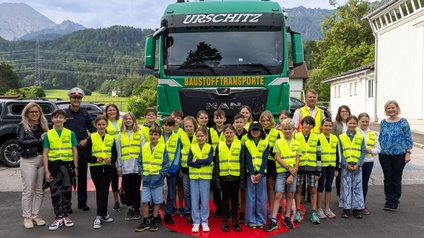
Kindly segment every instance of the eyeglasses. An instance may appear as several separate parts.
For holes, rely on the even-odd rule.
[[[29,114],[39,114],[39,113],[38,109],[37,111],[28,111]]]
[[[72,99],[77,100],[81,100],[82,98],[83,97],[79,97],[73,96],[75,97],[69,97]]]
[[[350,113],[348,111],[342,110],[341,113]]]

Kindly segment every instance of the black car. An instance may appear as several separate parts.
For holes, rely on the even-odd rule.
[[[102,115],[103,113],[103,109],[94,103],[83,102],[80,104],[80,108],[87,111],[91,116],[93,120],[99,115]],[[62,100],[58,100],[60,101],[55,101],[55,102],[59,108],[63,109],[67,109],[69,107],[70,103],[70,101]]]
[[[303,107],[306,103],[296,98],[292,97],[290,97],[290,115],[292,119],[293,117],[293,115],[296,109]],[[326,118],[333,118],[331,117],[331,113],[330,111],[327,107],[323,106],[318,106],[320,109],[324,111],[324,114]]]

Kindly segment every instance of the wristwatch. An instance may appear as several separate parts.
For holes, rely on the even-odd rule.
[[[290,170],[288,169],[291,167],[287,166],[285,168],[286,170]]]

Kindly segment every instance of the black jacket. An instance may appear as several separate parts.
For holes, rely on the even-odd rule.
[[[18,129],[17,135],[17,139],[18,143],[22,150],[20,155],[24,158],[32,158],[37,156],[41,151],[37,151],[37,148],[40,147],[42,148],[43,143],[43,139],[39,138],[35,138],[34,134],[32,130],[25,130],[22,124],[21,122],[18,126],[17,131]]]

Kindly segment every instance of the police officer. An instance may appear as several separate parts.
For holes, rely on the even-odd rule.
[[[92,118],[90,114],[85,110],[81,109],[80,106],[82,99],[85,95],[83,89],[76,87],[71,89],[68,93],[70,100],[70,106],[66,110],[66,122],[64,123],[64,127],[70,129],[75,133],[78,143],[78,164],[79,168],[78,181],[78,208],[87,211],[90,209],[87,205],[87,169],[88,169],[86,156],[85,152],[85,148],[87,141],[88,137],[88,131],[92,132],[96,131],[95,127],[92,124]]]

